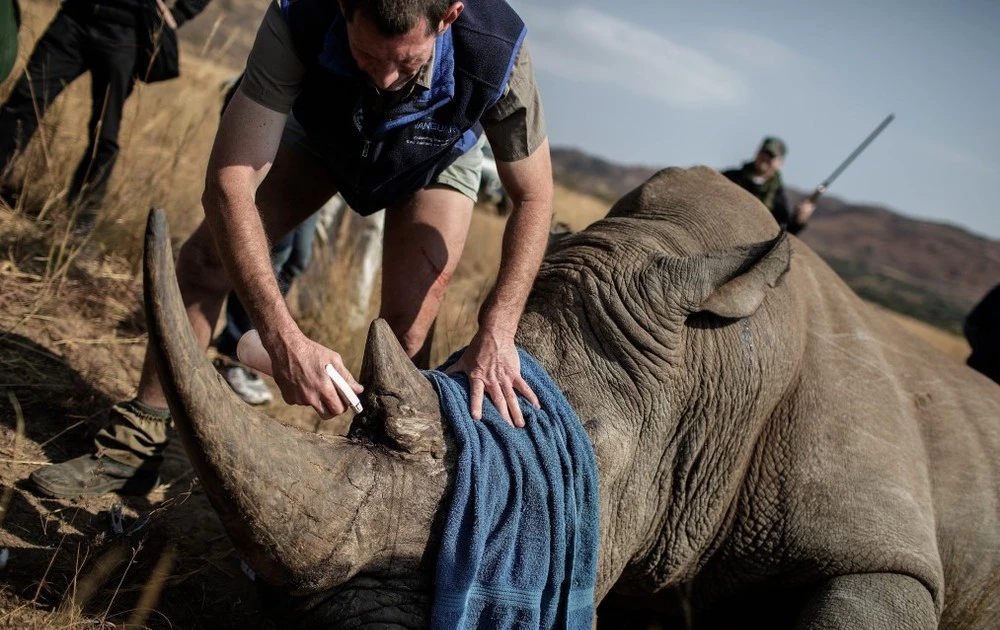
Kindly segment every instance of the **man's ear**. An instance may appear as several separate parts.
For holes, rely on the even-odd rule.
[[[445,32],[451,24],[455,22],[464,9],[464,2],[453,2],[439,24],[437,30],[437,34],[439,35]]]

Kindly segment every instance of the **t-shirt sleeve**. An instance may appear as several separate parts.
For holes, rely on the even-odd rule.
[[[305,68],[295,51],[290,30],[276,2],[272,1],[269,6],[259,27],[253,47],[248,58],[245,75],[239,88],[243,94],[255,102],[271,110],[282,113],[288,113],[299,94],[305,72]]]
[[[532,61],[526,42],[522,42],[504,94],[496,104],[485,112],[481,121],[496,159],[501,161],[512,162],[530,156],[546,138],[546,131],[541,101],[534,75]]]

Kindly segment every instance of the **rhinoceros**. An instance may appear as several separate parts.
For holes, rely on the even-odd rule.
[[[604,219],[560,242],[545,258],[519,326],[517,342],[541,362],[564,391],[592,442],[598,470],[601,515],[596,596],[599,627],[623,627],[622,609],[694,627],[843,628],[1000,628],[1000,387],[907,334],[860,299],[805,244],[781,232],[762,204],[709,168],[663,170],[619,201]],[[220,380],[187,326],[170,256],[164,217],[153,213],[146,233],[145,284],[150,340],[174,418],[193,466],[236,549],[273,593],[279,593],[303,628],[422,628],[428,624],[441,519],[453,481],[455,448],[430,381],[412,366],[383,321],[372,323],[361,372],[366,412],[347,436],[323,436],[285,426],[240,402]]]

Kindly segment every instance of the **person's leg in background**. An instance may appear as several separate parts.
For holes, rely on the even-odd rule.
[[[361,328],[368,323],[368,310],[376,279],[381,268],[385,215],[383,211],[367,216],[362,216],[352,212],[347,225],[351,236],[349,244],[352,251],[349,252],[352,269],[355,270],[350,288],[352,292],[349,297],[355,307],[350,310],[349,321],[352,328]]]
[[[237,395],[247,403],[253,405],[267,404],[273,400],[273,395],[259,374],[239,361],[236,350],[240,338],[254,326],[235,292],[230,292],[227,298],[225,314],[226,318],[224,327],[214,344],[220,356],[215,361],[216,369]]]
[[[367,216],[363,216],[351,210],[340,195],[335,195],[320,209],[317,233],[322,245],[327,248],[332,259],[341,260],[345,255],[351,270],[351,280],[344,294],[345,298],[352,307],[348,309],[348,324],[352,330],[360,330],[369,323],[369,307],[376,280],[381,268],[385,213],[381,211]],[[347,238],[341,241],[340,230],[346,230]]]
[[[318,213],[314,213],[301,224],[294,232],[289,235],[291,242],[283,248],[286,253],[282,266],[278,268],[278,257],[274,252],[272,254],[279,283],[283,295],[287,295],[296,277],[304,272],[312,258],[313,249],[316,233],[316,225],[319,218]]]
[[[78,233],[84,234],[90,231],[95,223],[98,207],[103,203],[108,183],[119,153],[118,139],[125,102],[133,90],[136,53],[134,45],[127,45],[136,41],[135,29],[129,26],[93,20],[86,25],[89,37],[88,54],[92,77],[92,110],[88,128],[88,146],[75,172],[69,192],[69,199],[76,207],[75,228]]]

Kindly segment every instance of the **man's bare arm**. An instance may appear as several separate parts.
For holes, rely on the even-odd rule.
[[[287,114],[274,111],[256,103],[243,94],[241,86],[228,105],[221,121],[209,165],[203,202],[208,222],[227,273],[238,295],[257,327],[264,346],[272,360],[273,375],[286,403],[312,406],[323,418],[337,415],[346,410],[346,405],[324,369],[327,364],[333,365],[358,394],[362,389],[345,367],[339,354],[307,338],[295,323],[280,292],[271,263],[270,247],[255,199],[256,191],[268,173],[277,152]]]
[[[507,221],[503,238],[501,261],[496,284],[485,302],[480,315],[480,326],[499,333],[513,340],[517,325],[545,251],[552,219],[553,183],[548,140],[545,140],[530,156],[515,162],[497,161],[498,174],[512,202],[513,209]]]
[[[552,213],[553,186],[548,141],[544,140],[530,156],[514,162],[497,161],[499,176],[514,205],[504,232],[501,261],[497,281],[480,311],[478,331],[463,356],[450,370],[465,372],[471,381],[470,412],[477,419],[482,417],[483,395],[488,395],[503,417],[517,427],[523,427],[524,423],[515,392],[520,392],[537,408],[539,400],[520,375],[520,364],[514,341],[519,320],[546,248]]]
[[[286,330],[295,325],[286,307],[275,278],[270,258],[270,248],[254,198],[257,188],[267,175],[277,151],[287,115],[276,112],[257,104],[237,90],[222,117],[207,169],[205,189],[202,200],[208,222],[222,261],[237,293],[264,337],[267,332]]]

